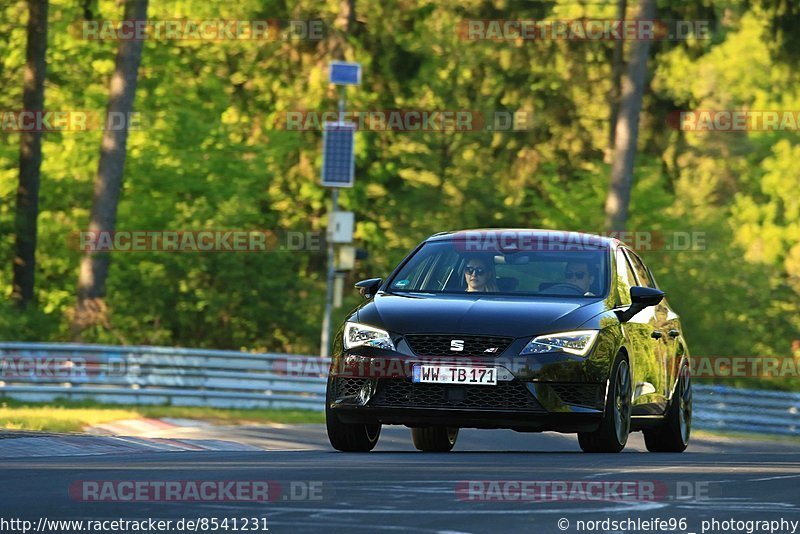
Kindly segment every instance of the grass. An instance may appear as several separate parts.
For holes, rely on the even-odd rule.
[[[201,420],[217,424],[274,423],[296,424],[301,423],[324,423],[324,413],[308,410],[257,409],[222,409],[203,407],[163,406],[165,405],[144,406],[101,404],[90,401],[78,401],[58,400],[51,403],[32,403],[3,398],[0,402],[0,428],[6,429],[60,432],[78,432],[89,426],[127,419],[145,418],[172,418]]]
[[[800,437],[794,436],[775,434],[759,434],[722,430],[697,430],[693,428],[691,436],[701,438],[718,437],[738,439],[748,439],[761,441],[780,442],[785,443],[800,444]]]
[[[31,406],[25,405],[12,407],[3,402],[0,406],[0,428],[19,430],[30,430],[60,432],[70,432],[81,431],[84,427],[124,419],[130,419],[138,417],[137,412],[119,408],[110,408],[105,410],[86,408],[69,408],[58,406]]]

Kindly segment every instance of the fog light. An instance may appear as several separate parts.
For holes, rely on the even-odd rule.
[[[366,380],[364,384],[360,389],[357,397],[359,405],[366,405],[374,394],[376,389],[375,380]]]

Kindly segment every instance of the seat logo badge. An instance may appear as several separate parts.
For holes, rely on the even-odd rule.
[[[452,341],[451,339],[450,347],[451,351],[463,351],[464,349],[464,340],[454,339]]]
[[[487,353],[496,353],[498,350],[498,348],[496,347],[489,347],[482,352]]]

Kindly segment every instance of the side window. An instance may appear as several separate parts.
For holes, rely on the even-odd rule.
[[[636,254],[629,250],[625,250],[625,253],[629,260],[636,274],[636,278],[638,279],[639,285],[652,288],[655,286],[648,272],[642,261]]]
[[[419,290],[422,278],[429,268],[433,260],[433,255],[429,254],[420,254],[411,260],[414,264],[406,266],[406,278],[393,280],[392,288],[402,290]]]
[[[456,263],[458,258],[455,252],[451,251],[437,255],[435,262],[427,272],[425,280],[421,283],[422,290],[439,291],[443,290],[450,277],[453,272],[453,267]]]
[[[636,284],[633,273],[621,249],[618,249],[616,253],[616,259],[618,302],[623,305],[627,305],[631,304],[630,291],[631,286]]]

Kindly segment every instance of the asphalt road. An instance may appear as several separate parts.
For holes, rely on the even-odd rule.
[[[272,427],[208,428],[191,431],[214,439],[225,438],[266,448],[265,452],[179,452],[79,457],[6,459],[0,462],[0,518],[61,519],[229,519],[227,532],[232,532],[234,518],[264,518],[270,532],[524,532],[547,533],[592,531],[613,532],[702,532],[702,521],[757,520],[800,521],[800,447],[796,443],[707,438],[695,438],[685,454],[654,454],[645,452],[640,435],[634,435],[625,452],[615,455],[592,455],[580,453],[574,437],[555,434],[520,434],[509,431],[464,430],[453,453],[419,453],[412,448],[407,428],[387,427],[376,450],[367,454],[342,454],[329,449],[321,425]],[[191,485],[186,481],[246,482],[267,480],[271,483],[270,502],[189,502],[160,498],[134,502],[120,500],[122,481],[158,482],[181,481],[181,492]],[[675,525],[599,525],[586,531],[587,521],[673,519]],[[118,494],[105,493],[106,502],[86,501],[102,493],[85,493],[89,481]],[[744,532],[723,523],[707,532]],[[525,487],[507,481],[529,481]],[[791,527],[773,532],[793,532]]]

